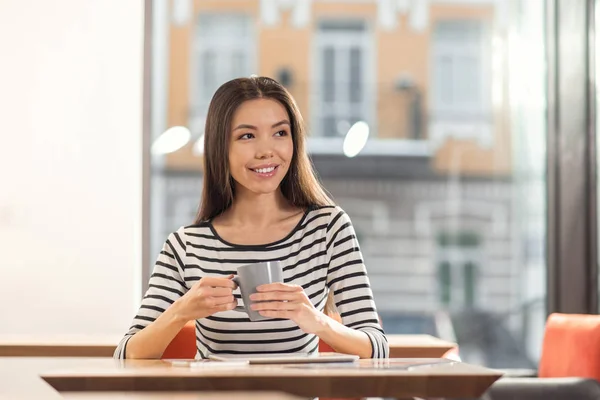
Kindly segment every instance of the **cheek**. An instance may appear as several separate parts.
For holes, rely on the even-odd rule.
[[[229,152],[229,164],[232,171],[236,169],[244,168],[248,161],[248,146],[232,146]]]
[[[290,162],[294,153],[293,144],[292,140],[290,138],[290,140],[280,143],[279,149],[279,153],[284,160]]]
[[[240,156],[237,152],[231,152],[230,150],[229,155],[229,170],[231,175],[235,178],[235,177],[240,175],[241,171],[244,167],[244,165],[243,161]]]

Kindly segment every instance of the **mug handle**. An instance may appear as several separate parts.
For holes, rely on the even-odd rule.
[[[240,286],[240,281],[239,276],[234,276],[236,277],[231,278],[231,281],[235,283],[239,288]],[[239,306],[239,305],[233,310],[237,311],[246,312],[246,310],[243,306]]]

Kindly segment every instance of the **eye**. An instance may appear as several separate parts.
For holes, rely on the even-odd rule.
[[[246,133],[242,135],[237,139],[242,140],[247,140],[252,138],[255,136],[251,133]]]
[[[288,133],[284,130],[280,130],[282,131],[277,132],[275,135],[280,137],[287,136]]]

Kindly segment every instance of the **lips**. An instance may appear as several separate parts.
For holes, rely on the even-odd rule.
[[[272,176],[277,172],[279,165],[271,164],[269,165],[265,165],[259,166],[255,168],[248,168],[255,173],[260,176],[268,177]]]
[[[268,173],[274,171],[276,167],[266,167],[268,168],[263,168],[251,169],[254,171],[260,173]]]
[[[250,170],[263,173],[271,172],[279,166],[278,164],[270,163],[268,164],[263,164],[252,167],[249,167]]]

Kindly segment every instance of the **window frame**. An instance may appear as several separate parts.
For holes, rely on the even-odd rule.
[[[487,20],[479,19],[439,19],[434,21],[431,34],[430,59],[431,70],[430,75],[430,96],[429,107],[432,115],[435,119],[452,121],[465,118],[487,120],[491,118],[492,111],[491,96],[491,67],[489,58],[490,50],[489,42],[491,33],[489,28],[486,24]],[[445,80],[437,75],[439,58],[451,57],[454,64],[458,58],[468,56],[478,59],[478,99],[472,99],[468,102],[461,103],[455,102],[446,105],[441,99],[443,96],[441,84]],[[476,28],[478,36],[474,41],[463,46],[456,46],[456,42],[452,43],[447,40],[439,41],[437,30],[444,25],[454,28]],[[454,75],[452,81],[452,92],[456,91],[456,82]]]
[[[369,125],[371,138],[377,134],[377,114],[375,102],[377,89],[374,80],[376,69],[375,46],[373,28],[366,19],[346,18],[320,18],[315,21],[313,35],[311,76],[313,77],[311,88],[311,109],[309,125],[309,131],[312,138],[325,138],[331,140],[338,139],[343,136],[335,134],[324,135],[323,116],[323,109],[328,106],[323,100],[322,89],[323,76],[322,72],[323,60],[323,47],[329,45],[338,46],[337,50],[345,48],[349,49],[359,43],[362,51],[362,69],[363,87],[361,91],[363,96],[362,101],[355,108],[364,110],[363,119]],[[363,27],[355,30],[354,40],[349,40],[348,35],[354,30],[342,28],[345,24],[349,27],[353,25]],[[338,25],[340,31],[335,33],[335,29],[331,29],[329,33],[321,33],[324,25]],[[348,110],[343,110],[349,114],[353,113],[351,105]],[[349,92],[349,84],[345,89],[339,93]],[[342,75],[350,75],[349,67],[347,73]],[[334,117],[337,111],[331,113]],[[336,70],[336,76],[340,74]]]
[[[208,51],[216,51],[217,70],[220,70],[219,61],[227,53],[232,54],[239,51],[244,53],[247,61],[243,69],[247,67],[247,73],[242,74],[248,76],[257,71],[258,61],[258,47],[257,34],[251,14],[235,12],[228,13],[218,12],[202,12],[193,20],[190,59],[190,98],[189,123],[192,134],[198,135],[204,127],[204,122],[209,103],[214,91],[224,82],[218,77],[214,88],[203,88],[204,67],[200,60],[202,54]],[[211,35],[210,40],[202,40],[201,23],[204,18],[209,19],[220,18],[224,20],[231,17],[233,25],[238,25],[236,20],[243,20],[248,30],[242,39],[237,34],[226,37],[219,35]],[[203,92],[211,94],[203,96]]]

